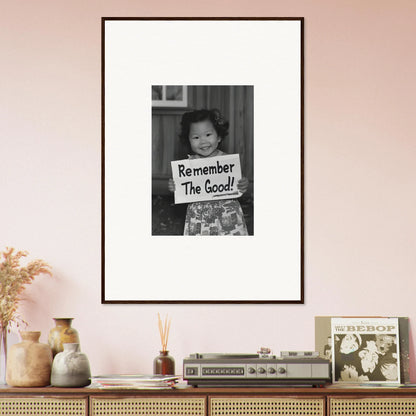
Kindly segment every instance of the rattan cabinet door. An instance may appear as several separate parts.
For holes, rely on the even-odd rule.
[[[372,416],[376,415],[385,416],[408,416],[412,415],[416,416],[416,398],[393,397],[391,398],[330,398],[329,401],[330,416]]]
[[[254,398],[210,398],[209,407],[209,416],[300,416],[324,416],[325,412],[325,398],[306,398],[286,397],[262,398],[256,397]]]
[[[206,400],[204,397],[200,398],[179,398],[155,397],[149,398],[141,397],[119,398],[115,397],[105,398],[91,397],[90,416],[205,416]]]
[[[35,397],[8,397],[2,396],[0,399],[0,416],[82,416],[87,416],[88,402],[88,398],[61,398]]]

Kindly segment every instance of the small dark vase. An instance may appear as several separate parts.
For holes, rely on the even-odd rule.
[[[175,362],[173,357],[169,355],[169,351],[160,351],[160,355],[155,358],[153,362],[153,371],[155,375],[175,375]]]

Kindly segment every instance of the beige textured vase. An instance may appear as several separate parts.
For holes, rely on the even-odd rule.
[[[12,345],[9,349],[7,359],[6,381],[8,385],[18,387],[43,387],[50,384],[50,379],[52,363],[53,358],[51,349],[48,344],[39,343],[41,332],[37,331],[20,331],[22,342]]]
[[[72,328],[72,322],[73,318],[53,318],[55,322],[55,327],[50,330],[48,340],[49,346],[51,347],[53,355],[54,356],[64,350],[63,345],[65,343],[80,343],[79,337],[78,333],[76,329]]]

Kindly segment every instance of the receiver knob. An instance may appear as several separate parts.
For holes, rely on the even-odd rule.
[[[286,373],[286,369],[283,367],[279,367],[278,369],[278,373],[280,374],[284,374]]]
[[[253,367],[249,367],[248,369],[248,373],[250,374],[254,374],[256,371]]]
[[[264,368],[260,367],[259,369],[258,367],[258,373],[262,374],[266,373],[266,370]]]
[[[277,372],[276,371],[275,368],[272,367],[268,369],[269,374],[273,374]]]

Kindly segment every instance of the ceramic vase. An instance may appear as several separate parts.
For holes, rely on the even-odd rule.
[[[77,330],[72,327],[72,322],[73,318],[53,318],[55,322],[55,327],[50,330],[49,335],[48,342],[52,350],[53,356],[63,351],[63,343],[80,343],[79,336]]]
[[[64,350],[56,355],[53,361],[51,377],[51,385],[57,387],[82,387],[90,384],[90,379],[91,375],[89,362],[86,354],[80,352],[79,345],[78,343],[64,343],[63,346]]]
[[[169,351],[164,350],[166,351],[160,351],[160,355],[156,357],[153,362],[153,371],[155,375],[175,375],[175,362],[173,357],[169,355]]]
[[[9,349],[7,359],[6,381],[8,385],[18,387],[43,387],[50,384],[51,369],[53,360],[51,348],[47,345],[39,342],[41,332],[37,331],[20,331],[22,342],[12,345]]]

